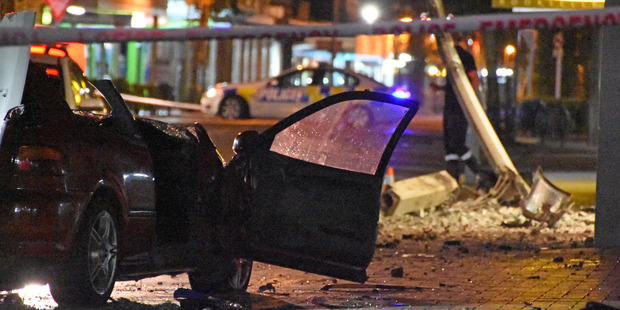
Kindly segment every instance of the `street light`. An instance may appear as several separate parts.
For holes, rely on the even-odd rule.
[[[67,6],[66,12],[71,14],[74,15],[84,15],[86,12],[85,8],[81,6],[78,6],[72,5],[68,7]]]
[[[366,5],[362,7],[360,12],[362,17],[367,23],[371,24],[375,22],[378,19],[379,15],[379,9],[376,5],[372,4],[366,4]]]
[[[514,57],[516,53],[516,49],[514,45],[510,44],[508,44],[504,49],[504,66],[507,67],[514,67]]]

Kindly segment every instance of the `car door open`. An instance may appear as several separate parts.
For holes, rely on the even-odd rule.
[[[258,261],[359,282],[366,281],[366,269],[374,254],[379,215],[382,180],[390,157],[400,137],[417,111],[418,103],[375,92],[364,91],[343,93],[326,98],[288,117],[258,136],[251,147],[243,157],[232,159],[231,166],[244,167],[244,179],[251,193],[243,209],[243,217],[236,219],[243,222],[242,250],[244,256]]]

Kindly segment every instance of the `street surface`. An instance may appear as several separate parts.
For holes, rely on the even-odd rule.
[[[183,309],[276,309],[369,308],[413,309],[584,309],[589,302],[598,302],[613,306],[620,306],[620,251],[596,250],[592,245],[594,215],[591,208],[583,207],[572,209],[551,229],[535,223],[526,227],[508,227],[501,224],[503,219],[515,214],[515,208],[502,207],[491,201],[485,201],[472,193],[462,192],[463,196],[470,195],[471,200],[460,197],[461,201],[423,217],[409,216],[382,218],[375,256],[368,269],[369,279],[365,285],[255,262],[247,294],[216,296],[194,301],[193,306]],[[119,282],[112,295],[113,299],[105,309],[179,309],[182,303],[173,297],[177,290],[190,288],[186,273],[174,277],[162,276],[136,281]],[[24,297],[26,303],[39,309],[53,309],[55,305],[44,288]]]

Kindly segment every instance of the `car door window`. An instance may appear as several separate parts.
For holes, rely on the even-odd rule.
[[[334,87],[354,87],[359,83],[358,79],[353,76],[337,71],[333,71],[331,75],[331,77],[332,83]]]
[[[278,84],[279,86],[284,87],[305,87],[314,83],[314,70],[299,70],[301,71],[296,71],[286,75],[282,76]]]
[[[329,72],[322,69],[316,69],[318,70],[314,70],[311,85],[324,87],[328,87],[331,86],[331,79],[328,73]]]
[[[96,114],[105,115],[109,113],[108,106],[103,98],[97,94],[95,89],[84,76],[80,67],[74,63],[69,63],[69,70],[71,92],[73,96],[75,105],[70,107],[73,111],[87,111]]]
[[[375,174],[385,148],[396,128],[410,108],[401,106],[380,104],[376,102],[364,100],[353,100],[341,102],[326,108],[299,121],[277,134],[270,149],[273,152],[300,160],[330,167],[369,174]]]

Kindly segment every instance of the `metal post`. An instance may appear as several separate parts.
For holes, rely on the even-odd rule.
[[[515,182],[529,193],[530,187],[520,175],[498,137],[480,103],[467,77],[462,64],[454,46],[452,36],[448,33],[441,33],[437,35],[438,47],[447,68],[450,73],[451,81],[456,93],[462,108],[470,123],[477,133],[485,150],[498,171],[509,170],[515,173]],[[432,0],[439,17],[445,16],[441,0]]]
[[[563,47],[563,40],[564,42],[562,31],[555,34],[553,39],[554,43],[553,55],[556,59],[555,84],[555,99],[557,100],[561,99],[561,89],[562,69]]]
[[[620,193],[617,189],[617,181],[620,174],[620,151],[620,141],[618,133],[620,132],[620,109],[618,109],[620,94],[620,77],[618,73],[620,69],[620,56],[617,51],[617,45],[620,40],[620,27],[601,27],[600,34],[600,74],[598,78],[600,87],[600,119],[598,147],[596,204],[595,239],[595,245],[600,248],[613,247],[620,248],[620,209],[618,205],[620,201]],[[620,6],[620,0],[607,0],[605,6]]]

